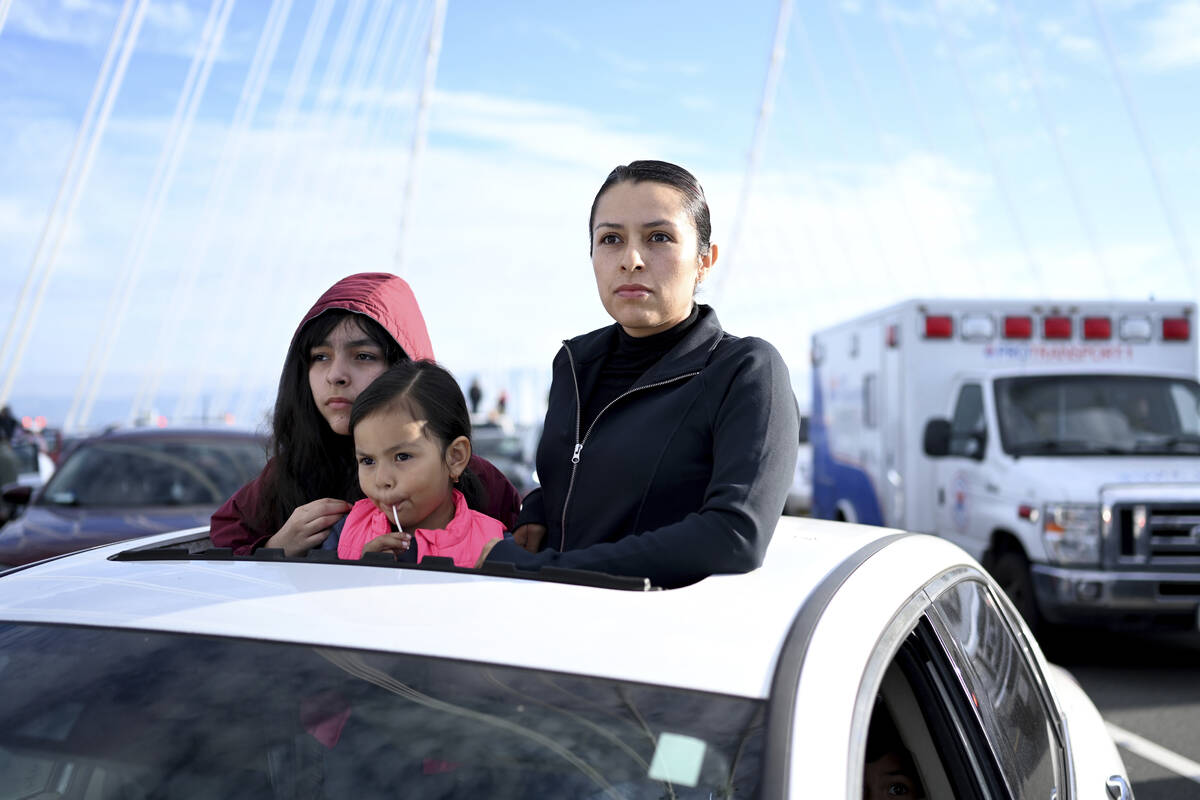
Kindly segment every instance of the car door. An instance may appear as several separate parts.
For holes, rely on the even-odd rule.
[[[977,559],[981,558],[987,543],[981,524],[985,517],[984,509],[989,501],[984,457],[989,443],[983,387],[978,381],[967,381],[958,391],[951,420],[951,430],[948,455],[937,460],[936,475],[937,533],[963,547]]]
[[[1040,798],[1062,800],[1072,797],[1065,724],[1021,629],[1009,624],[991,582],[975,569],[961,568],[937,578],[894,617],[894,628],[882,640],[897,642],[864,675],[863,686],[877,689],[860,697],[856,741],[862,745],[862,795],[851,792],[854,797],[910,796],[936,798]]]

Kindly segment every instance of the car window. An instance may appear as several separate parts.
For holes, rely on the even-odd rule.
[[[141,798],[409,798],[630,798],[753,797],[761,768],[764,702],[682,690],[500,666],[385,653],[151,632],[23,624],[0,624],[0,800],[63,791],[68,784],[89,789],[70,796]]]
[[[968,579],[952,586],[935,599],[934,606],[949,638],[963,690],[969,693],[980,722],[1012,795],[1016,797],[1051,797],[1060,785],[1064,774],[1064,755],[1052,714],[1039,687],[1040,682],[1015,636],[998,611],[994,597],[983,583]]]
[[[98,441],[81,445],[56,473],[46,487],[42,501],[51,504],[94,507],[128,507],[213,505],[221,503],[260,471],[266,461],[262,445],[253,439],[223,438],[213,440],[195,439],[124,441]]]

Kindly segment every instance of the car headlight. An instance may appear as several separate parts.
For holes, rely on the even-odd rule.
[[[1042,532],[1049,562],[1064,564],[1098,564],[1100,559],[1100,516],[1098,504],[1046,504],[1044,511]]]

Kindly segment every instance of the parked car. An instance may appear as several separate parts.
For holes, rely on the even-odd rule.
[[[522,497],[538,485],[535,473],[534,452],[537,444],[528,431],[490,422],[473,424],[471,439],[473,453],[490,462],[506,476]]]
[[[656,592],[647,580],[558,569],[527,573],[492,564],[480,571],[458,568],[442,558],[404,565],[381,553],[357,562],[336,561],[326,550],[293,559],[274,549],[243,557],[211,547],[204,528],[99,548],[0,574],[0,782],[20,781],[21,796],[200,798],[533,798],[864,798],[864,776],[888,795],[939,798],[1080,798],[1129,796],[1125,769],[1094,705],[1066,672],[1050,665],[998,585],[958,546],[931,536],[787,517],[780,521],[762,568],[747,574],[711,577],[688,587]]]
[[[14,566],[76,550],[125,539],[205,524],[215,509],[265,465],[264,440],[255,433],[226,430],[137,429],[111,432],[80,442],[46,483],[37,489],[25,485],[4,491],[4,500],[24,510],[0,530],[0,566]]]

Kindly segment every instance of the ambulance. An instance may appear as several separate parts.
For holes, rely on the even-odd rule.
[[[1200,612],[1200,394],[1195,302],[1097,301],[1062,302],[914,299],[820,331],[812,336],[813,516],[932,533],[953,541],[987,566],[1030,623],[1100,623],[1116,626],[1196,629]]]

